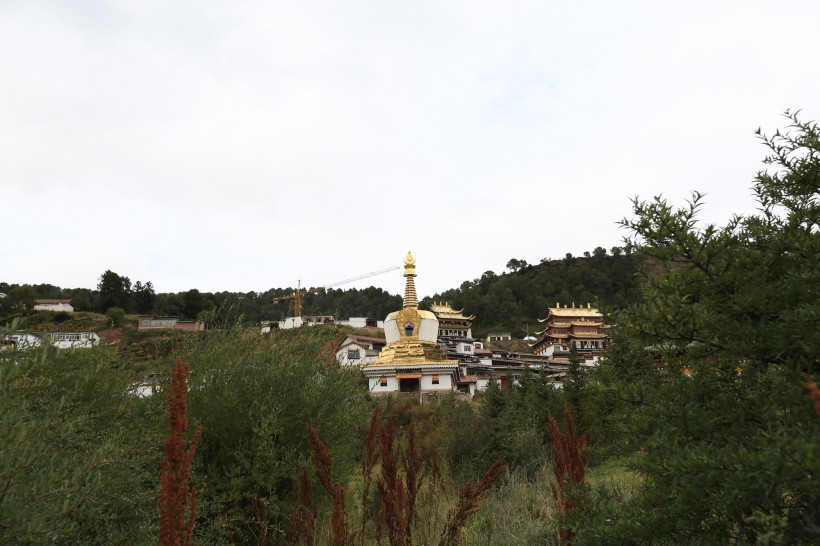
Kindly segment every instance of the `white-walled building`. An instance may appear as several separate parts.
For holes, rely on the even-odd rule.
[[[41,346],[47,344],[61,349],[88,348],[99,345],[100,339],[96,333],[92,332],[52,332],[48,333],[28,332],[24,332],[20,331],[4,336],[2,342],[4,349],[13,349],[24,350]]]
[[[342,366],[361,366],[373,363],[376,360],[380,350],[387,344],[384,338],[368,337],[351,334],[346,336],[340,343],[336,351],[336,360]]]
[[[74,309],[70,302],[73,300],[67,299],[35,299],[33,309],[37,311],[43,311],[62,312],[73,313]]]
[[[5,350],[26,350],[32,348],[41,346],[43,342],[42,338],[38,335],[34,333],[24,332],[21,331],[3,336],[2,341],[2,348]]]
[[[463,310],[453,310],[449,303],[433,303],[430,308],[439,322],[439,337],[446,337],[464,339],[472,339],[471,324],[474,316],[467,316],[463,315]]]
[[[46,335],[51,345],[62,349],[85,348],[90,348],[99,345],[100,339],[97,333],[91,332],[53,332]]]
[[[351,317],[347,320],[341,320],[337,322],[339,324],[349,326],[356,328],[375,328],[384,329],[384,321],[366,317]]]
[[[312,326],[322,324],[333,324],[335,321],[332,316],[296,316],[292,317],[287,317],[280,321],[263,321],[261,324],[261,333],[265,334],[277,329],[290,329],[299,328],[303,326]]]
[[[205,329],[205,322],[197,320],[182,320],[177,317],[171,316],[158,316],[142,315],[138,317],[138,330],[171,329],[194,331],[200,331]]]

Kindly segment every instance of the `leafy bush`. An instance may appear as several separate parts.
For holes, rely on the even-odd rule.
[[[60,324],[72,319],[70,318],[72,318],[70,314],[64,311],[60,311],[55,314],[53,318],[53,322],[57,324]]]
[[[331,358],[329,363],[323,346],[339,333],[337,328],[317,326],[263,338],[256,331],[197,337],[181,347],[180,354],[191,365],[189,411],[192,423],[203,427],[194,474],[199,480],[200,513],[209,522],[209,526],[197,527],[197,534],[202,540],[224,541],[229,533],[242,543],[250,540],[249,529],[265,528],[272,537],[283,538],[294,494],[296,477],[301,466],[309,460],[310,445],[305,431],[307,423],[313,425],[334,455],[334,481],[349,475],[360,450],[361,438],[356,426],[366,421],[370,403],[359,371],[341,369]]]
[[[122,326],[126,314],[124,309],[117,307],[112,307],[107,310],[106,314],[111,320],[113,325],[117,327]]]

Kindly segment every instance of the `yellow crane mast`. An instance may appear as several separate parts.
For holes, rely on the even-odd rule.
[[[276,304],[281,301],[288,300],[294,300],[294,316],[301,316],[302,312],[303,295],[307,294],[323,292],[328,289],[355,281],[360,280],[385,273],[401,269],[401,266],[395,266],[372,272],[367,273],[349,278],[333,283],[321,287],[317,287],[303,290],[301,287],[301,279],[297,283],[297,287],[294,293],[281,297],[273,298],[272,303]]]

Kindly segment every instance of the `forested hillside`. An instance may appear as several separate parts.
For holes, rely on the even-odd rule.
[[[621,308],[640,300],[640,282],[637,274],[642,258],[629,247],[615,247],[609,252],[599,247],[581,257],[567,256],[560,260],[544,260],[534,266],[513,258],[507,265],[509,272],[498,274],[490,270],[471,281],[465,281],[461,286],[422,300],[421,305],[426,309],[434,301],[445,301],[475,316],[474,332],[477,336],[493,329],[509,330],[521,338],[528,327],[531,333],[537,326],[537,319],[546,316],[548,307],[558,302],[564,305],[584,305],[588,303],[608,309]],[[112,307],[123,308],[127,313],[164,315],[206,319],[213,326],[238,323],[252,325],[264,320],[279,320],[293,314],[292,300],[272,301],[293,294],[294,288],[276,288],[261,292],[201,292],[196,289],[178,293],[156,293],[151,282],[131,282],[129,278],[107,270],[100,276],[97,289],[64,289],[50,284],[16,285],[0,282],[0,291],[9,295],[0,301],[0,319],[6,319],[33,305],[33,300],[41,298],[71,298],[76,309],[104,313]],[[305,292],[303,298],[303,314],[330,315],[343,319],[360,316],[382,319],[389,313],[401,307],[401,296],[388,293],[380,288],[370,287],[363,289],[330,289],[325,292]]]
[[[508,264],[509,272],[498,275],[490,271],[471,281],[465,281],[461,286],[422,300],[421,307],[428,307],[432,301],[445,301],[471,315],[476,316],[473,326],[473,335],[480,336],[489,331],[498,329],[512,332],[515,337],[523,337],[528,327],[530,333],[539,328],[537,319],[546,317],[548,308],[558,302],[562,305],[584,305],[588,303],[609,310],[622,308],[641,299],[639,268],[645,261],[641,256],[632,252],[632,247],[614,247],[611,254],[599,246],[592,253],[586,252],[583,257],[573,257],[570,253],[562,260],[543,260],[540,264],[530,265],[521,260],[511,260]]]

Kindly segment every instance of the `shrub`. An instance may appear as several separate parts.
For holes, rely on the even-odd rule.
[[[123,324],[126,314],[124,309],[117,307],[112,307],[107,310],[106,315],[111,319],[113,326],[119,327]]]

